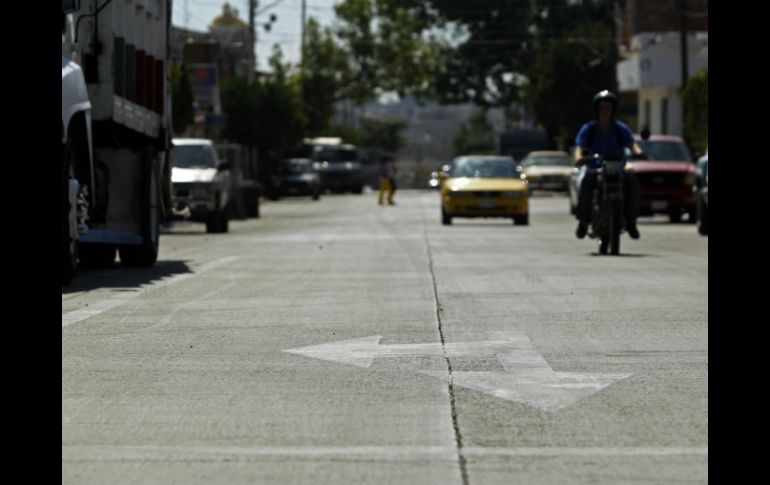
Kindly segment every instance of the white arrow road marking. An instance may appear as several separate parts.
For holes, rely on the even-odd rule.
[[[629,377],[632,374],[590,374],[563,372],[544,370],[526,370],[502,373],[492,372],[452,372],[452,381],[454,385],[471,389],[503,399],[521,403],[547,411],[554,411],[562,409],[585,397],[589,396],[622,379]],[[449,377],[446,372],[436,371],[421,371],[421,373],[447,381]]]
[[[469,355],[495,355],[506,372],[469,372],[455,371],[450,375],[445,371],[423,370],[418,372],[446,381],[451,380],[454,385],[468,388],[510,401],[518,402],[547,411],[560,410],[583,398],[598,392],[617,381],[630,377],[631,373],[582,373],[554,371],[542,355],[535,349],[527,336],[520,332],[494,333],[500,340],[480,342],[445,344],[446,354],[450,357]],[[283,351],[289,353],[366,368],[370,367],[374,359],[410,356],[432,355],[441,356],[443,352],[441,343],[379,345],[382,336],[370,336]]]
[[[405,344],[396,344],[380,345],[381,335],[372,336],[286,350],[284,352],[366,368],[370,367],[376,358],[387,358],[417,356],[444,356],[441,343]],[[455,357],[465,355],[492,355],[516,348],[518,342],[506,340],[495,341],[460,343],[446,343],[446,352],[449,357]]]

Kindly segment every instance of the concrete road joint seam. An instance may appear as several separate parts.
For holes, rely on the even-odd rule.
[[[425,231],[424,236],[429,262],[429,268],[432,279],[434,294],[434,302],[439,333],[441,341],[442,349],[447,365],[448,375],[448,388],[450,399],[451,413],[457,448],[458,461],[463,485],[469,485],[469,482],[465,458],[463,454],[462,435],[459,427],[454,390],[452,365],[446,350],[446,343],[442,325],[436,279],[434,268],[432,255],[426,232]]]

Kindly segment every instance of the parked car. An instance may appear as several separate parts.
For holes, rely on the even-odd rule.
[[[522,160],[520,165],[530,190],[568,190],[568,186],[574,163],[571,157],[565,151],[533,151],[526,155]]]
[[[459,157],[453,160],[448,174],[442,173],[441,177],[445,179],[441,187],[441,206],[442,224],[450,225],[453,217],[497,217],[512,218],[515,224],[527,225],[529,221],[528,214],[528,197],[529,193],[526,182],[522,180],[512,157],[502,156],[472,155]]]
[[[211,140],[191,138],[177,138],[172,140],[172,148],[170,154],[172,169],[171,177],[173,196],[173,213],[175,218],[205,223],[208,233],[227,233],[229,224],[230,179],[229,164],[219,162]]]
[[[311,160],[318,163],[318,169],[321,179],[321,187],[323,191],[328,190],[338,192],[345,192],[362,193],[364,184],[359,151],[356,146],[335,142],[340,139],[331,138],[329,139],[322,139],[323,143],[311,140],[305,142],[312,144]]]
[[[649,160],[630,160],[628,166],[636,175],[640,188],[640,215],[651,215],[655,213],[666,213],[672,222],[680,222],[683,214],[687,213],[690,222],[695,222],[696,216],[695,198],[692,189],[696,179],[696,168],[686,144],[680,136],[652,135],[645,140],[637,136],[636,141],[648,156]]]
[[[298,158],[282,159],[278,165],[278,172],[272,179],[271,198],[275,200],[282,196],[299,195],[309,195],[315,200],[319,200],[321,191],[321,182],[317,167],[318,162],[314,162],[310,159]]]
[[[696,183],[693,188],[695,193],[696,203],[697,226],[698,232],[702,235],[708,235],[708,229],[709,212],[708,207],[708,149],[705,154],[698,159],[697,168]]]

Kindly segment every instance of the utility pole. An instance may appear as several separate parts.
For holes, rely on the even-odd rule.
[[[682,99],[682,121],[682,131],[683,135],[686,135],[685,131],[686,121],[686,107],[684,103],[683,96],[688,79],[688,55],[687,32],[687,0],[680,0],[680,12],[681,28],[680,32],[681,64],[681,80],[680,99]]]
[[[256,69],[256,44],[257,40],[256,35],[256,31],[255,16],[258,5],[258,0],[249,0],[249,41],[250,45],[249,50],[249,64],[248,80],[251,81],[254,79],[254,72]]]
[[[605,51],[604,60],[607,64],[606,68],[610,77],[610,84],[609,89],[614,92],[617,92],[617,65],[618,57],[617,34],[618,29],[615,18],[615,10],[616,0],[606,0],[606,15],[605,20],[608,31],[608,37],[605,44]]]
[[[681,84],[683,90],[686,85],[688,78],[688,55],[687,32],[687,0],[680,0],[680,15],[681,25],[680,36],[681,58],[681,69],[682,75]]]
[[[300,64],[300,71],[303,72],[304,66],[305,37],[306,12],[306,0],[301,0],[301,41]]]

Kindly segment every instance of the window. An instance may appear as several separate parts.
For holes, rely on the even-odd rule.
[[[649,157],[650,161],[690,161],[692,160],[687,146],[683,142],[665,141],[641,141],[640,145],[642,149]]]
[[[211,145],[196,145],[177,145],[172,147],[171,152],[171,161],[173,167],[184,168],[196,167],[213,168],[217,168],[217,159]]]

